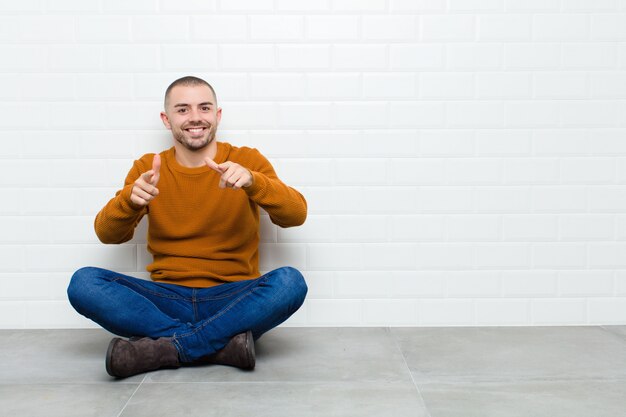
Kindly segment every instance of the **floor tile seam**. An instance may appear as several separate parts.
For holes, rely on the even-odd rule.
[[[144,375],[141,381],[128,399],[125,403],[116,417],[121,417],[124,411],[132,399],[138,391],[143,384],[146,379],[147,379],[148,375]]]
[[[386,327],[386,332],[393,342],[397,350],[403,359],[404,364],[413,384],[414,387],[420,399],[425,412],[427,417],[432,417],[425,400],[409,366],[405,355],[400,347],[398,340],[394,336],[392,332],[390,327]]]
[[[102,381],[97,382],[91,381],[82,381],[79,380],[75,381],[53,381],[31,382],[6,382],[0,381],[0,385],[65,385],[82,385],[80,386],[89,385],[118,385],[122,386],[141,385],[141,382]]]
[[[541,377],[505,378],[484,378],[480,377],[454,378],[449,378],[422,380],[417,380],[416,384],[424,386],[425,385],[447,384],[451,385],[460,384],[483,383],[488,384],[499,384],[506,383],[510,384],[521,383],[571,383],[575,382],[580,383],[587,383],[606,382],[615,383],[619,382],[626,383],[626,376],[622,377],[581,377],[563,378]]]
[[[320,380],[304,381],[282,380],[267,380],[265,381],[145,381],[142,386],[165,384],[187,384],[210,385],[261,385],[274,384],[307,385],[321,385],[325,384],[342,385],[352,385],[359,384],[380,386],[386,383],[400,385],[414,386],[414,381],[410,380]]]
[[[622,342],[626,342],[626,335],[624,335],[622,334],[609,329],[604,326],[600,326],[601,329],[605,332],[616,338]]]

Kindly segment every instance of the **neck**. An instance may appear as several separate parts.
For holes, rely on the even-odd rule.
[[[215,159],[217,151],[217,142],[215,138],[210,144],[201,150],[193,151],[189,150],[181,144],[177,142],[174,143],[175,149],[176,150],[175,155],[176,160],[180,165],[191,168],[201,167],[206,165],[205,158]]]

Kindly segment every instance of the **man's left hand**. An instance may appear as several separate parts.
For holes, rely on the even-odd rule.
[[[209,158],[205,158],[205,162],[209,167],[217,172],[221,175],[219,186],[221,188],[226,188],[239,189],[243,187],[250,187],[253,183],[253,177],[250,171],[244,167],[236,163],[229,161],[219,164]]]

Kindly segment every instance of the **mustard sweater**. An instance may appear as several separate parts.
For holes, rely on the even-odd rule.
[[[223,283],[256,278],[260,276],[258,264],[259,222],[259,206],[268,213],[273,223],[283,227],[298,226],[306,220],[307,205],[303,195],[280,180],[268,160],[255,149],[244,147],[239,148],[223,142],[218,142],[217,153],[214,159],[218,164],[228,161],[236,162],[251,171],[254,181],[253,185],[245,189],[236,190],[218,187],[220,175],[207,166],[195,168],[184,167],[175,160],[175,147],[160,153],[162,161],[158,185],[159,193],[146,207],[139,207],[130,200],[132,188],[136,179],[143,173],[151,169],[154,154],[147,154],[135,161],[125,180],[125,184],[97,215],[95,221],[95,232],[102,243],[124,243],[132,238],[136,226],[144,215],[148,215],[148,250],[153,256],[153,262],[147,266],[153,280],[192,287],[209,287]]]

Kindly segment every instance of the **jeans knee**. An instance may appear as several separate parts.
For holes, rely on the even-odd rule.
[[[284,282],[282,284],[289,289],[292,295],[293,299],[297,301],[301,304],[303,303],[305,298],[308,291],[308,287],[302,273],[298,270],[289,266],[285,266],[287,267],[280,268],[283,278]]]
[[[68,299],[73,306],[76,307],[84,297],[89,288],[95,274],[98,272],[99,268],[91,267],[83,267],[76,271],[71,278],[67,290]]]

